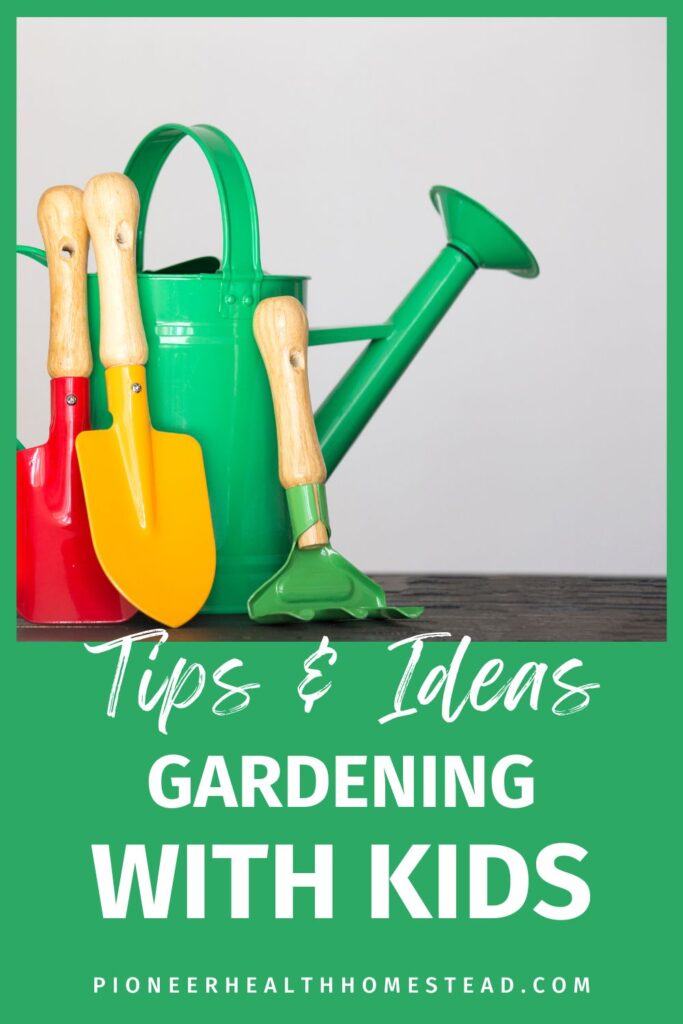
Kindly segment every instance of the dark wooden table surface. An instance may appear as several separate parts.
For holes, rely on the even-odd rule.
[[[609,578],[566,576],[512,576],[378,575],[377,580],[385,587],[390,604],[425,605],[426,611],[418,622],[406,620],[299,624],[292,623],[285,626],[258,626],[244,616],[199,616],[179,630],[169,631],[172,639],[188,641],[276,641],[319,640],[324,632],[333,640],[382,641],[387,643],[420,632],[450,632],[456,639],[465,634],[477,641],[662,641],[666,639],[666,580],[661,578]],[[17,636],[21,641],[90,641],[110,639],[155,625],[140,614],[125,624],[98,626],[37,626],[18,619]]]

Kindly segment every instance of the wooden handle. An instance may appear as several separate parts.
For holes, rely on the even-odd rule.
[[[308,484],[325,483],[326,470],[316,431],[310,397],[307,367],[308,343],[308,323],[304,307],[293,297],[283,296],[263,300],[256,308],[253,324],[254,334],[268,374],[273,400],[278,440],[280,482],[286,488]],[[299,538],[299,547],[308,547],[328,543],[328,534],[323,522],[318,522]]]
[[[47,367],[50,378],[89,377],[93,366],[88,327],[86,284],[88,244],[88,232],[83,211],[83,192],[74,186],[56,186],[46,191],[40,199],[38,207],[38,221],[46,252],[50,287],[50,330]]]
[[[92,241],[97,265],[100,296],[100,357],[105,368],[116,366],[145,365],[149,354],[141,317],[137,286],[135,246],[139,212],[139,196],[131,180],[119,173],[106,173],[92,178],[86,186],[83,199],[86,222]]]

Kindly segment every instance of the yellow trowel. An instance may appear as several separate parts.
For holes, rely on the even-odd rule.
[[[115,587],[142,612],[173,628],[182,624],[201,610],[214,580],[216,555],[203,459],[199,442],[187,435],[156,431],[150,421],[145,368],[148,353],[138,298],[135,255],[139,200],[134,184],[122,174],[112,173],[93,177],[84,190],[84,211],[97,262],[101,312],[100,357],[105,370],[108,405],[114,423],[107,429],[80,432],[76,444],[93,542],[101,566]]]

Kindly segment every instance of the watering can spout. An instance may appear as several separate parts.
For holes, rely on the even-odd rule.
[[[434,186],[430,192],[431,201],[442,217],[449,245],[464,253],[478,268],[507,270],[519,276],[531,278],[538,276],[539,268],[535,258],[529,249],[516,233],[484,207],[464,194],[446,186]]]
[[[320,407],[316,415],[316,425],[328,474],[333,470],[477,269],[502,269],[523,277],[533,278],[539,274],[538,264],[525,243],[506,225],[482,206],[462,193],[445,186],[435,186],[430,193],[433,204],[442,217],[448,243],[380,330],[382,334],[370,342]]]

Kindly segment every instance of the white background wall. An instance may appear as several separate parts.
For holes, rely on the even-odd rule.
[[[83,184],[92,174],[122,167],[142,135],[164,121],[215,123],[233,137],[246,159],[259,201],[264,265],[272,272],[311,274],[309,313],[314,326],[384,320],[443,244],[443,231],[426,195],[431,184],[448,183],[480,200],[517,230],[539,258],[542,274],[535,282],[484,271],[476,276],[330,481],[330,497],[336,545],[367,570],[648,574],[665,572],[665,23],[663,19],[421,20],[22,19],[19,24],[18,147],[18,240],[41,244],[34,213],[41,191],[55,183]],[[182,143],[161,175],[149,222],[148,266],[220,250],[218,211],[209,173],[190,143]],[[24,260],[19,267],[19,434],[27,445],[44,439],[48,420],[48,387],[44,369],[48,327],[47,274]],[[313,396],[322,397],[349,362],[356,345],[312,351]]]

